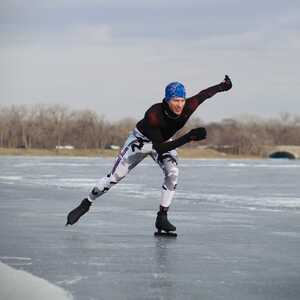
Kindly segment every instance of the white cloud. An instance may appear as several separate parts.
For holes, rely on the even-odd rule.
[[[140,117],[148,106],[162,98],[164,86],[170,81],[179,80],[186,84],[189,95],[220,81],[225,73],[232,75],[234,82],[234,89],[221,99],[228,99],[224,108],[219,101],[213,100],[201,107],[204,119],[222,118],[234,114],[247,112],[259,113],[263,110],[276,114],[284,109],[291,112],[300,111],[300,104],[294,102],[295,94],[299,94],[299,79],[295,63],[298,59],[300,42],[298,25],[299,13],[291,7],[276,0],[269,10],[264,2],[260,4],[259,17],[254,18],[251,14],[258,2],[251,3],[241,10],[241,1],[222,2],[224,10],[214,10],[216,3],[189,1],[185,3],[174,2],[169,11],[167,2],[143,2],[131,1],[122,3],[122,10],[116,1],[91,1],[46,1],[39,5],[37,1],[27,7],[24,14],[28,21],[24,26],[8,26],[9,30],[1,32],[5,35],[0,50],[0,103],[33,103],[37,102],[62,103],[75,108],[90,108],[113,119],[127,116]],[[42,17],[46,19],[40,24],[36,24]],[[138,11],[130,9],[136,6]]]
[[[108,42],[112,41],[112,30],[110,26],[103,24],[98,24],[94,25],[84,25],[68,26],[64,31],[61,37],[66,43],[70,43],[83,44],[99,44]]]

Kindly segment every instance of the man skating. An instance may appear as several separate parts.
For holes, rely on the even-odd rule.
[[[174,140],[171,139],[185,124],[193,113],[202,102],[218,93],[231,89],[232,85],[230,78],[226,75],[224,80],[221,83],[208,88],[189,98],[186,98],[185,86],[178,82],[173,82],[167,85],[165,91],[165,96],[162,102],[152,105],[145,113],[144,118],[137,123],[135,128],[129,135],[125,143],[116,159],[111,172],[100,180],[92,189],[87,198],[83,199],[79,206],[77,207],[68,214],[66,225],[72,225],[78,221],[80,217],[88,211],[93,201],[108,191],[112,186],[117,184],[122,179],[138,164],[149,155],[160,167],[164,173],[164,180],[161,194],[160,205],[155,224],[158,232],[164,231],[168,233],[176,231],[176,227],[169,222],[167,215],[168,210],[172,202],[174,196],[178,178],[177,153],[175,149],[191,141],[198,141],[206,138],[206,132],[205,128],[201,127],[193,129],[186,134]]]

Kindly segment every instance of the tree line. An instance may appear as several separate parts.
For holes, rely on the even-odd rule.
[[[128,134],[134,127],[137,120],[128,118],[113,122],[106,120],[105,116],[102,116],[91,110],[81,110],[77,111],[61,105],[12,105],[10,106],[0,106],[0,147],[15,148],[28,148],[51,149],[63,145],[71,145],[77,148],[84,149],[105,148],[109,145],[122,145]],[[223,150],[228,149],[236,154],[259,154],[262,146],[291,145],[300,145],[300,115],[282,114],[276,118],[264,119],[253,116],[243,117],[236,119],[225,119],[219,122],[204,123],[200,118],[192,118],[178,135],[184,134],[192,128],[205,126],[208,132],[207,140],[201,142],[200,145],[207,145]],[[189,143],[185,147],[196,147],[200,143]]]

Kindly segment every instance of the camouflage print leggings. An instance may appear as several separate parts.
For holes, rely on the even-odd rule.
[[[135,128],[133,132],[130,133],[124,145],[116,159],[111,172],[106,176],[100,179],[92,190],[89,195],[89,199],[93,201],[94,200],[109,190],[112,186],[116,184],[122,179],[137,165],[145,158],[150,155],[155,162],[160,166],[164,173],[164,181],[162,187],[162,191],[160,205],[165,207],[169,207],[172,201],[174,195],[178,177],[177,156],[176,150],[169,151],[160,156],[158,154],[153,148],[152,142],[143,135]]]

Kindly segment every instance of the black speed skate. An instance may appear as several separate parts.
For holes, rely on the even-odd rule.
[[[79,206],[78,206],[69,213],[67,217],[67,221],[66,226],[68,225],[72,225],[76,223],[82,215],[84,215],[89,209],[91,205],[91,202],[86,198],[84,199],[83,199]]]
[[[157,232],[154,233],[155,236],[162,236],[177,237],[177,233],[173,232],[176,231],[176,227],[170,223],[167,217],[167,212],[168,208],[162,207],[160,207],[160,211],[157,214],[155,225],[157,229]]]

